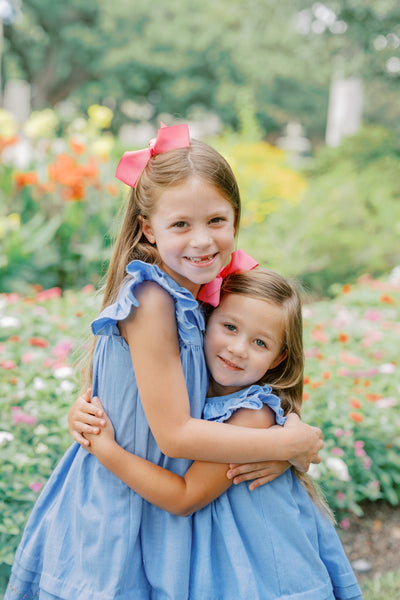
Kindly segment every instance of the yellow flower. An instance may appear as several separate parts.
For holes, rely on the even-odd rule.
[[[52,109],[48,108],[47,109],[32,112],[25,124],[23,129],[25,134],[31,139],[50,138],[55,137],[56,131],[60,122]]]
[[[113,116],[113,112],[110,108],[96,104],[93,104],[88,109],[88,113],[90,122],[98,128],[102,129],[110,127],[112,120]]]
[[[91,153],[99,158],[103,160],[107,160],[110,155],[114,145],[114,139],[112,135],[108,134],[109,135],[104,135],[94,140],[91,145]]]
[[[8,111],[0,108],[0,137],[5,139],[11,138],[15,136],[17,132],[17,125],[12,114]]]

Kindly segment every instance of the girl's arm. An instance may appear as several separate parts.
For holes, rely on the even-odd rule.
[[[186,516],[207,505],[225,491],[232,484],[226,477],[227,465],[210,462],[195,461],[183,477],[169,471],[137,456],[133,455],[120,447],[114,440],[114,433],[111,423],[107,416],[107,424],[100,436],[91,437],[90,450],[104,466],[146,500],[164,510],[178,516]],[[266,405],[261,410],[239,409],[229,420],[230,424],[244,427],[265,428],[272,426],[276,422],[272,412]]]
[[[275,460],[289,460],[302,470],[307,469],[310,462],[320,462],[319,451],[323,446],[321,430],[307,425],[293,416],[283,428],[253,429],[195,419],[190,416],[190,406],[180,357],[174,306],[171,296],[153,282],[146,282],[139,287],[137,296],[140,306],[131,316],[119,324],[121,333],[129,345],[141,400],[152,432],[162,452],[168,456],[216,462],[251,462],[270,459]]]

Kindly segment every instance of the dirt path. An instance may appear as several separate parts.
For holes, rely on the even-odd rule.
[[[371,578],[382,574],[388,571],[395,571],[400,569],[400,507],[393,507],[387,504],[376,502],[364,506],[365,515],[361,518],[354,521],[349,530],[339,532],[346,552],[360,582],[367,578]],[[356,569],[357,565],[366,567],[368,562],[371,568],[364,572]]]

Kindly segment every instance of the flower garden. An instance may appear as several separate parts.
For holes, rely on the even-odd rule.
[[[354,515],[362,515],[362,503],[367,500],[384,499],[395,506],[400,501],[400,429],[398,367],[398,347],[400,339],[400,281],[394,272],[392,280],[375,280],[365,275],[352,287],[347,285],[340,289],[333,301],[323,301],[304,305],[306,363],[306,381],[304,395],[304,419],[323,428],[325,438],[321,465],[314,466],[312,472],[322,486],[342,528],[350,528]],[[79,390],[79,370],[76,365],[88,343],[89,322],[96,313],[99,299],[91,285],[80,290],[63,292],[58,288],[43,290],[32,287],[30,295],[6,294],[0,295],[0,384],[2,477],[0,485],[0,570],[4,584],[26,519],[34,502],[56,463],[71,441],[67,429],[67,411]]]
[[[0,437],[1,459],[0,500],[0,594],[5,587],[13,557],[28,514],[55,465],[71,441],[67,428],[67,413],[80,388],[80,359],[85,353],[90,337],[89,325],[101,301],[95,293],[108,259],[116,214],[125,190],[114,182],[114,169],[122,150],[108,129],[113,115],[106,107],[90,107],[87,117],[78,116],[65,122],[51,111],[33,113],[24,130],[25,141],[29,139],[29,162],[17,164],[25,148],[9,115],[0,110],[0,290],[0,369]],[[398,353],[400,338],[400,276],[395,245],[386,225],[398,217],[398,152],[380,132],[380,176],[385,165],[386,196],[381,215],[375,211],[374,223],[386,240],[386,245],[374,244],[374,276],[355,277],[348,255],[349,240],[354,241],[354,222],[367,238],[358,240],[360,249],[353,265],[375,235],[354,212],[349,222],[332,229],[338,241],[343,240],[345,260],[336,260],[329,241],[325,267],[312,271],[308,281],[323,271],[332,273],[323,283],[328,300],[305,300],[304,311],[306,366],[303,418],[323,429],[325,440],[321,463],[311,469],[335,512],[339,528],[350,529],[355,518],[362,516],[364,502],[382,500],[392,505],[400,504],[400,395]],[[244,202],[241,245],[265,264],[285,273],[276,235],[280,234],[284,251],[291,245],[295,255],[318,235],[325,239],[327,219],[346,212],[326,204],[319,226],[304,239],[305,223],[299,223],[302,202],[307,207],[306,218],[315,213],[312,202],[320,203],[319,198],[340,180],[351,190],[352,207],[362,206],[365,190],[354,187],[359,180],[372,187],[370,156],[356,178],[351,170],[328,181],[322,172],[314,189],[304,174],[287,167],[284,152],[264,142],[251,142],[228,134],[214,144],[226,155],[238,176]],[[305,275],[304,267],[318,254],[312,246],[295,275]],[[368,145],[363,137],[348,155],[356,158]],[[341,280],[337,266],[349,268]],[[376,149],[376,131],[370,141]],[[262,232],[261,227],[269,227],[270,236]],[[332,173],[334,163],[325,172]]]

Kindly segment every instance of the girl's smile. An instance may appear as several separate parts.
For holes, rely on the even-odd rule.
[[[263,378],[267,371],[277,366],[285,357],[285,353],[281,353],[284,333],[284,319],[282,307],[269,302],[243,294],[230,293],[222,297],[219,305],[211,314],[208,321],[204,341],[204,347],[207,364],[211,374],[209,393],[213,395],[224,395],[236,392],[249,385],[253,384]]]
[[[208,282],[215,278],[220,270],[228,261],[234,245],[234,211],[230,203],[213,185],[202,179],[192,178],[179,185],[169,188],[160,194],[154,210],[149,219],[143,221],[143,233],[151,243],[156,245],[162,260],[162,268],[180,284],[196,296],[201,284]]]

